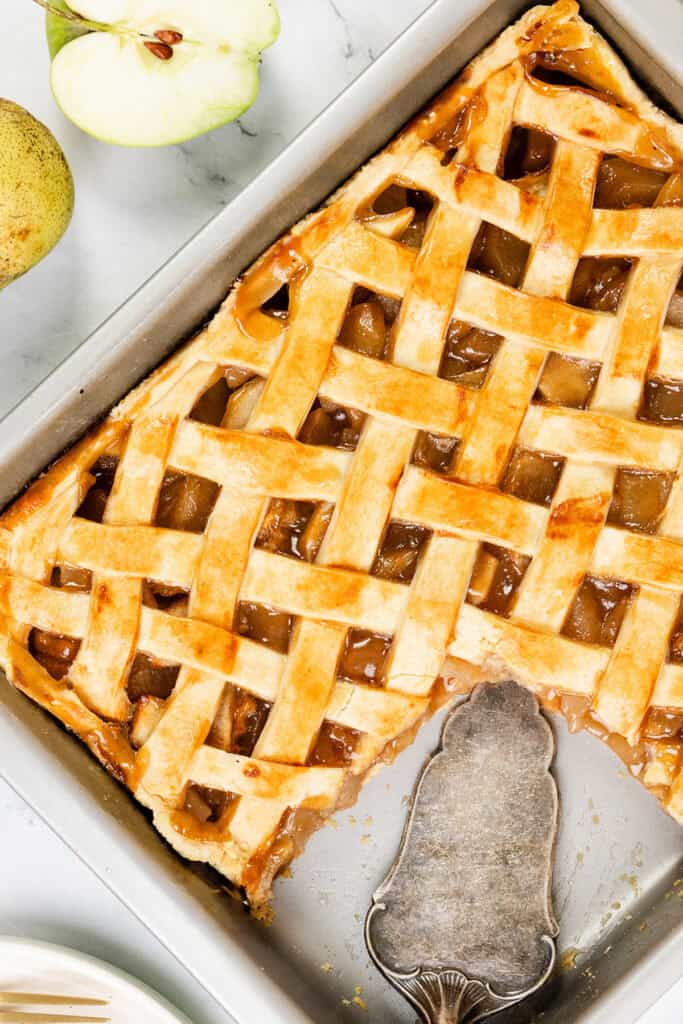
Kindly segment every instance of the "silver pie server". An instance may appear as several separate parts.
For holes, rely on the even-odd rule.
[[[418,1012],[425,1024],[469,1024],[523,1001],[545,985],[555,968],[557,924],[552,909],[551,886],[558,813],[558,791],[549,769],[554,751],[554,737],[533,695],[512,681],[478,686],[469,699],[452,710],[445,720],[439,748],[426,764],[415,787],[397,858],[373,897],[365,925],[366,946],[377,967]]]

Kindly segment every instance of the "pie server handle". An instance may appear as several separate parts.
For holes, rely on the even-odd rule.
[[[439,748],[426,762],[416,784],[396,860],[375,893],[364,924],[367,948],[378,969],[418,1012],[424,1024],[470,1024],[521,1002],[542,988],[555,967],[557,927],[550,896],[558,818],[558,795],[549,767],[554,753],[554,736],[533,695],[512,681],[478,686],[469,699],[452,710],[445,719]]]

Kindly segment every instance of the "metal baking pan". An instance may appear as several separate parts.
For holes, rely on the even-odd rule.
[[[409,1024],[415,1017],[370,966],[363,944],[361,923],[373,889],[383,877],[398,841],[405,812],[404,800],[425,756],[437,743],[439,720],[431,722],[396,763],[367,784],[357,806],[315,836],[293,868],[293,877],[276,884],[275,922],[269,929],[255,923],[208,878],[181,862],[158,837],[142,811],[58,724],[2,681],[0,687],[0,773],[230,1012],[240,1024],[280,1021],[284,1024],[328,1024],[357,1020],[362,1001],[372,1024]],[[477,52],[529,4],[521,0],[438,0],[258,177],[3,421],[0,433],[0,503],[4,503],[210,314],[239,272],[283,230],[318,203],[387,139]],[[554,887],[564,964],[542,1013],[543,1024],[630,1024],[680,976],[683,951],[683,907],[674,883],[683,872],[683,832],[625,771],[608,749],[585,734],[570,736],[558,721],[556,771],[562,799],[562,819]],[[644,84],[681,113],[683,105],[679,48],[683,32],[683,5],[677,0],[641,5],[638,0],[585,0],[584,11],[624,54]]]

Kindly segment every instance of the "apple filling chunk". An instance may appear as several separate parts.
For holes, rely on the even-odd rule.
[[[265,724],[270,710],[271,705],[257,697],[239,689],[235,689],[232,728],[232,751],[244,756],[251,756]]]
[[[614,645],[626,611],[633,593],[633,588],[625,582],[587,576],[579,588],[564,625],[562,632],[570,638],[588,643],[610,646]]]
[[[512,610],[518,590],[530,561],[530,557],[486,542],[479,550],[468,589],[467,601],[487,611],[503,616],[508,616]]]
[[[94,522],[102,522],[108,498],[112,489],[118,461],[117,457],[107,455],[99,458],[88,471],[90,482],[87,492],[77,511],[76,515]]]
[[[501,485],[501,489],[523,500],[549,507],[556,489],[564,463],[562,458],[517,446],[513,451]]]
[[[236,618],[237,632],[241,635],[274,648],[281,653],[286,653],[288,649],[293,625],[293,616],[270,606],[251,602],[241,601],[238,606]]]
[[[165,475],[160,492],[155,520],[155,525],[174,530],[203,533],[206,528],[211,513],[219,492],[219,486],[214,482],[201,477],[168,471]]]
[[[569,302],[576,306],[602,312],[616,312],[625,288],[631,268],[631,261],[616,258],[584,257],[578,261],[569,296]]]
[[[342,678],[372,685],[380,685],[391,642],[391,637],[357,628],[348,630],[338,670],[338,676]]]
[[[375,575],[385,579],[406,583],[411,581],[415,573],[420,553],[430,534],[429,530],[421,526],[393,521],[388,524],[371,572]]]
[[[220,426],[224,415],[230,393],[230,390],[224,375],[204,392],[196,402],[190,414],[190,419],[213,426]]]
[[[510,287],[517,287],[520,283],[527,264],[530,248],[528,243],[494,224],[483,222],[473,244],[468,263],[468,268],[491,277]]]
[[[320,765],[331,767],[342,767],[352,763],[356,746],[360,737],[360,733],[352,729],[330,721],[324,721],[312,751],[307,762],[309,766]]]
[[[413,464],[437,473],[443,474],[449,472],[459,445],[459,439],[451,437],[420,431],[417,437],[411,460]]]
[[[53,568],[51,579],[51,584],[56,587],[63,589],[85,592],[90,591],[92,584],[92,574],[89,570],[74,566],[62,564]]]
[[[610,209],[626,209],[634,207],[650,207],[656,202],[667,179],[666,173],[633,163],[616,156],[607,156],[602,160],[597,181],[594,202],[595,208]]]
[[[378,359],[386,358],[389,345],[391,328],[400,310],[400,300],[380,295],[359,287],[355,289],[351,303],[348,308],[338,338],[338,344],[357,352]]]
[[[652,377],[646,381],[643,393],[643,399],[638,418],[645,420],[666,425],[683,425],[683,382],[656,377]]]
[[[365,420],[365,414],[356,410],[340,406],[324,398],[319,398],[315,402],[304,422],[297,438],[305,444],[329,446],[349,451],[356,449]]]
[[[393,182],[375,198],[370,208],[361,214],[361,219],[370,228],[392,237],[397,241],[412,248],[420,248],[423,242],[429,216],[434,204],[433,197],[424,191],[408,188]]]
[[[588,405],[600,372],[600,364],[574,358],[557,353],[551,352],[546,359],[539,380],[534,399],[546,403],[581,409]]]
[[[439,371],[440,377],[471,388],[478,388],[482,386],[492,362],[502,342],[501,336],[489,331],[474,327],[466,322],[454,320],[449,325]]]
[[[608,515],[608,521],[613,524],[648,533],[655,532],[664,513],[672,484],[672,478],[669,474],[637,469],[628,469],[622,468],[617,471],[612,503]]]
[[[131,666],[127,683],[127,694],[133,704],[144,698],[153,697],[162,700],[168,699],[173,691],[179,672],[179,666],[167,664],[139,651],[135,656]]]
[[[61,680],[66,676],[80,648],[81,643],[80,639],[32,628],[29,638],[29,650],[33,656],[54,679]]]

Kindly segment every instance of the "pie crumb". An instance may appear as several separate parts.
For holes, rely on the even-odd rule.
[[[576,947],[568,947],[561,956],[559,967],[563,971],[576,969],[576,961],[583,951]]]
[[[363,998],[361,994],[362,990],[361,986],[356,986],[355,990],[355,994],[352,1002],[356,1005],[362,1010],[367,1011],[367,1005]]]

